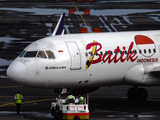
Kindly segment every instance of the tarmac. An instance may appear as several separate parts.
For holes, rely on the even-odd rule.
[[[24,0],[5,0],[0,2],[0,120],[44,120],[51,120],[55,118],[50,113],[50,105],[56,96],[54,90],[27,88],[16,84],[9,80],[6,75],[6,70],[8,66],[20,53],[27,45],[41,38],[51,35],[61,14],[66,13],[64,25],[65,34],[70,34],[79,33],[82,27],[88,28],[88,33],[93,32],[93,28],[100,28],[102,32],[136,31],[145,30],[160,30],[160,2],[155,0],[154,2],[147,0],[139,2],[133,0],[129,2],[125,1],[109,1],[95,0],[91,2],[86,1],[78,2],[74,0],[70,2],[59,0],[36,0],[32,1]],[[97,120],[101,119],[114,120],[159,120],[160,116],[160,97],[159,95],[160,87],[145,87],[148,91],[149,97],[146,102],[134,102],[128,101],[127,96],[126,98],[127,91],[131,86],[122,86],[100,87],[97,91],[90,93],[89,110],[90,108],[90,120]],[[24,97],[24,99],[21,107],[21,111],[20,115],[16,115],[14,100],[14,96],[19,89]],[[90,15],[85,15],[83,9],[90,9]],[[69,9],[75,9],[75,14],[71,15],[69,13]]]
[[[0,116],[0,120],[29,120],[31,119],[26,119],[21,115],[17,116],[19,115],[13,115],[9,116],[7,115],[5,116]]]

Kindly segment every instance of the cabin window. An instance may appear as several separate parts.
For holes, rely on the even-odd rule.
[[[93,56],[93,54],[94,53],[90,52],[90,55]]]
[[[23,56],[26,57],[36,57],[37,51],[27,51],[25,55]]]
[[[154,53],[156,53],[156,51],[157,50],[153,49]]]
[[[150,52],[148,53],[151,53],[151,49],[147,50]]]
[[[118,53],[116,50],[115,52],[116,56]]]
[[[114,52],[110,51],[110,55],[113,55],[113,53]]]
[[[38,55],[36,56],[39,58],[47,58],[47,57],[44,51],[39,51]]]
[[[130,51],[129,51],[131,55],[132,53],[131,49]]]
[[[95,52],[96,56],[98,56],[98,54],[99,53]]]
[[[125,54],[127,54],[127,51],[125,49]]]
[[[144,49],[144,53],[146,54],[146,49]]]
[[[138,51],[134,50],[134,53],[137,54],[137,52]]]
[[[101,56],[103,56],[103,52],[102,51],[100,52]]]
[[[88,57],[88,53],[87,52],[85,53],[86,57]]]
[[[120,51],[121,56],[122,55],[122,51]]]
[[[55,57],[52,51],[46,51],[47,54],[49,59],[55,59]]]
[[[23,55],[27,52],[24,50],[20,53],[19,57],[23,57]]]
[[[139,50],[140,55],[141,54],[141,50]]]
[[[105,51],[105,54],[108,55],[108,53],[109,52]]]

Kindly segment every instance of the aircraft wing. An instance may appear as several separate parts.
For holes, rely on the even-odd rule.
[[[151,70],[151,72],[153,75],[154,76],[160,78],[160,66],[156,67]]]

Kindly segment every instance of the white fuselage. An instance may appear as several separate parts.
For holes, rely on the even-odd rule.
[[[160,60],[159,62],[160,54],[159,55],[160,47],[160,31],[140,31],[136,32],[126,32],[104,33],[96,33],[78,34],[60,35],[52,37],[47,37],[34,42],[24,49],[23,54],[15,59],[9,67],[7,71],[7,74],[10,79],[22,85],[31,87],[46,88],[74,88],[91,87],[108,86],[125,84],[132,85],[160,85],[160,80],[156,77],[151,74],[151,71],[160,66]],[[47,57],[39,57],[39,51],[40,51]],[[49,58],[50,54],[46,51],[50,51],[53,53],[54,57]],[[24,55],[28,52],[31,52],[31,56]]]

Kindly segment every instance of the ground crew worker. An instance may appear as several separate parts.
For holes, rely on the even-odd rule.
[[[75,97],[72,95],[68,95],[70,96],[67,96],[66,104],[67,102],[67,104],[71,103],[75,103]]]
[[[16,106],[17,114],[19,114],[22,101],[23,97],[20,93],[20,91],[17,91],[17,94],[15,96],[15,100]]]
[[[78,100],[79,104],[84,104],[84,97],[80,95],[79,98],[79,102]]]

